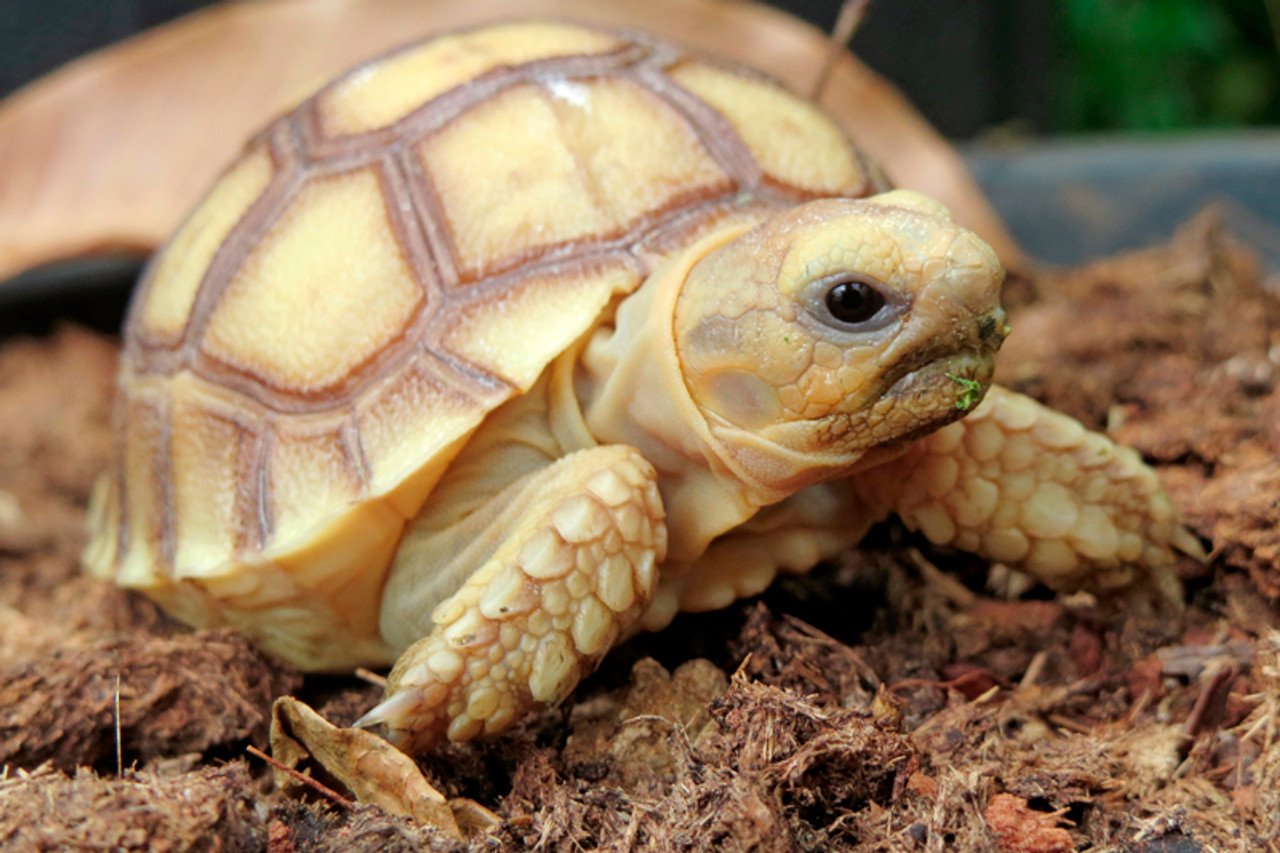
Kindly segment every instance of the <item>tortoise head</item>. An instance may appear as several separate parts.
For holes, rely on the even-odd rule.
[[[691,267],[676,305],[675,343],[686,385],[716,440],[718,456],[745,482],[768,493],[785,493],[893,455],[909,441],[963,416],[978,403],[991,380],[994,357],[1008,330],[999,299],[1003,270],[993,250],[972,233],[954,224],[944,206],[916,192],[898,190],[862,200],[828,199],[797,206],[720,246]]]

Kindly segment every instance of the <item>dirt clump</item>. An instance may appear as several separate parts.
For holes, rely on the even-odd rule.
[[[118,752],[122,765],[211,750],[264,739],[269,727],[271,702],[277,695],[297,689],[302,680],[294,671],[258,650],[245,636],[228,628],[171,637],[141,637],[103,641],[86,647],[61,650],[0,671],[0,764],[31,768],[47,761],[69,773],[79,766],[115,768]]]

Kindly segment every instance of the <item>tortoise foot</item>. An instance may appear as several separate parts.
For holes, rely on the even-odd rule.
[[[390,675],[385,699],[358,723],[385,726],[390,740],[406,751],[418,751],[445,737],[456,742],[500,731],[532,709],[561,702],[638,618],[652,598],[657,563],[666,551],[663,513],[652,467],[631,448],[609,445],[574,453],[512,485],[494,499],[489,530],[502,537],[494,553],[468,577],[460,589],[432,611],[432,632],[406,649]]]
[[[865,498],[887,501],[910,528],[921,530],[931,541],[979,554],[1028,574],[1054,589],[1106,591],[1137,588],[1178,604],[1182,599],[1181,585],[1173,571],[1179,552],[1204,561],[1199,543],[1182,524],[1153,470],[1132,450],[1027,397],[993,386],[982,404],[969,416],[923,439],[899,460],[872,470],[856,482]]]

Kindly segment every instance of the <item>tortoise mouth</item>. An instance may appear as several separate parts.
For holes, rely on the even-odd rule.
[[[1008,332],[1003,310],[998,309],[979,320],[974,330],[976,335],[957,344],[927,348],[899,361],[886,371],[883,396],[906,402],[912,400],[924,410],[930,407],[930,398],[936,397],[945,402],[950,394],[951,404],[942,408],[957,408],[962,416],[979,403],[992,379],[995,355]]]
[[[969,350],[933,360],[900,376],[887,389],[884,396],[895,400],[895,409],[911,413],[913,422],[899,438],[903,441],[909,441],[928,434],[966,415],[980,403],[990,385],[994,368],[993,352]]]
[[[950,394],[958,399],[975,391],[975,386],[981,387],[983,394],[992,376],[994,363],[991,353],[979,351],[966,351],[934,359],[921,366],[905,371],[893,380],[886,391],[886,396],[901,398],[925,395],[932,396],[939,393],[944,397]],[[966,410],[971,409],[979,401],[974,401],[961,407]]]

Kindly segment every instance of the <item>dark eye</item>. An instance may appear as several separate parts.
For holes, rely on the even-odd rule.
[[[832,317],[844,324],[863,324],[877,315],[886,304],[885,298],[878,289],[865,282],[857,280],[837,281],[827,292],[825,299],[826,306]]]

